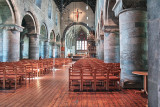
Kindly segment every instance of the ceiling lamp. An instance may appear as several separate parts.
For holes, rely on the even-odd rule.
[[[88,4],[86,7],[86,10],[88,10]]]

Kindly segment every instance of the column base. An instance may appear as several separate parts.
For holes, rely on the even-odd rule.
[[[131,89],[143,89],[143,82],[130,80],[121,80],[121,84],[122,88]]]

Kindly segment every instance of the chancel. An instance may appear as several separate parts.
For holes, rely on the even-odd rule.
[[[160,1],[156,0],[0,0],[0,107],[85,107],[154,107],[160,107],[160,70],[159,66],[160,58],[160,37],[160,17],[159,13],[160,9]]]

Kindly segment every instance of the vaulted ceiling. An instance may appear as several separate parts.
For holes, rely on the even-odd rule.
[[[96,0],[54,0],[56,4],[59,9],[59,10],[61,13],[63,9],[72,2],[83,2],[89,5],[95,14],[96,2]]]

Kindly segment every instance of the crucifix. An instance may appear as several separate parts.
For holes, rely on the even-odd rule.
[[[79,16],[79,14],[82,14],[82,12],[79,12],[77,8],[77,11],[72,13],[75,14],[77,19],[77,23],[78,22]]]

